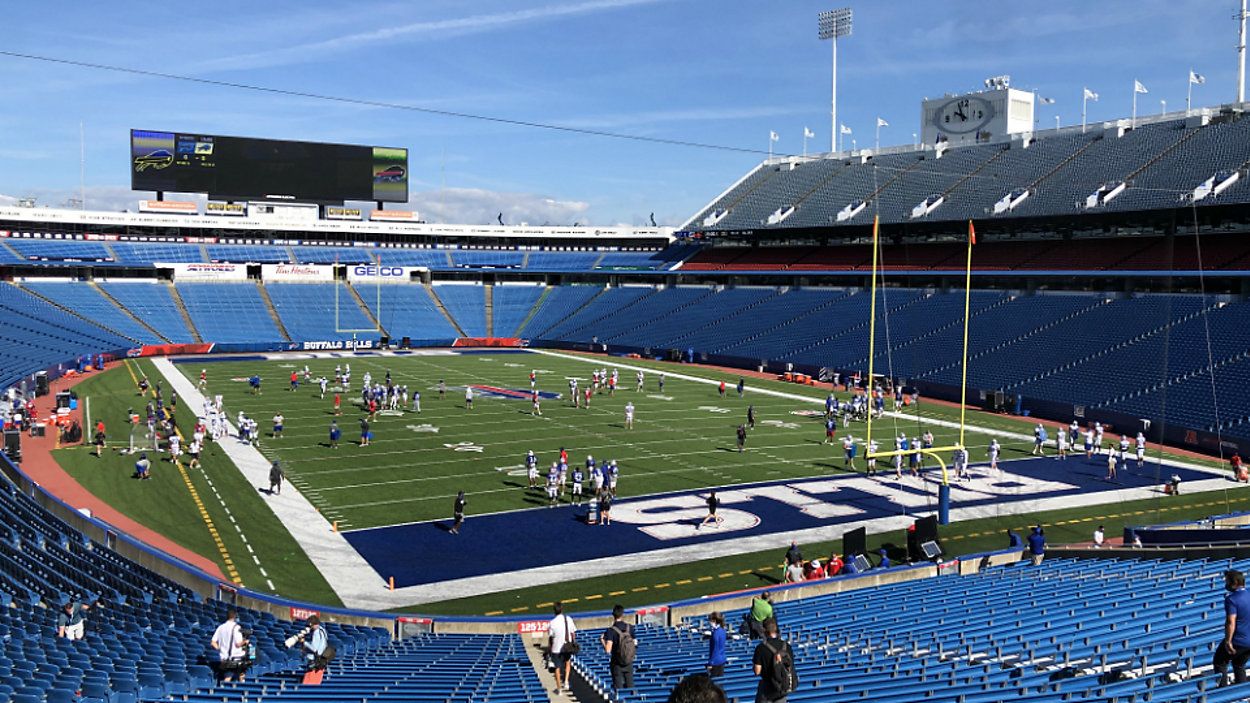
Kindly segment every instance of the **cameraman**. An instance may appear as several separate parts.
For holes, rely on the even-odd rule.
[[[324,654],[328,644],[326,632],[321,626],[318,615],[312,615],[306,622],[306,627],[291,640],[288,640],[288,647],[300,644],[308,669],[313,670],[324,667],[324,665],[319,666],[318,661]]]
[[[240,683],[245,680],[247,649],[248,641],[241,626],[237,623],[237,611],[233,608],[228,608],[225,621],[215,631],[210,646],[218,652],[217,672],[220,682],[231,682],[237,672]]]

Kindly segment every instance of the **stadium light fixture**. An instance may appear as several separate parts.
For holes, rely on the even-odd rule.
[[[852,29],[852,9],[847,7],[818,13],[818,35],[820,40],[832,40],[831,138],[831,151],[836,151],[838,137],[837,100],[837,39],[851,35]]]

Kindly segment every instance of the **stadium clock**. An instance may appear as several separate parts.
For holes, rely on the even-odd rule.
[[[952,99],[935,111],[933,121],[934,125],[939,131],[951,134],[965,134],[978,131],[992,120],[994,116],[994,109],[992,103],[982,98],[970,96]]]

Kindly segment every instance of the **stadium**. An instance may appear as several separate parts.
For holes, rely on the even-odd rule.
[[[977,88],[923,100],[912,143],[890,144],[861,148],[836,116],[837,41],[850,41],[851,8],[819,14],[819,39],[833,41],[835,89],[830,150],[796,154],[744,149],[751,163],[723,182],[700,175],[700,200],[671,224],[518,224],[441,221],[412,207],[424,165],[411,146],[346,125],[333,141],[145,124],[112,136],[129,176],[128,207],[44,206],[32,198],[0,201],[0,407],[4,420],[0,489],[0,699],[23,703],[469,701],[490,703],[775,700],[960,701],[1242,701],[1250,634],[1236,618],[1250,564],[1250,476],[1240,457],[1250,451],[1250,122],[1244,92],[1245,2],[1241,3],[1237,100],[1145,115],[1134,80],[1130,116],[1041,126],[1049,99],[996,75]],[[264,87],[2,51],[0,60],[232,91]],[[442,115],[684,149],[708,143],[443,111]],[[287,89],[278,99],[346,101]],[[759,658],[779,637],[788,653]]]

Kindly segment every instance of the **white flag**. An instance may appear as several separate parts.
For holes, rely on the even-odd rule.
[[[1189,74],[1189,83],[1199,85],[1205,84],[1205,76],[1198,74],[1191,70]]]
[[[804,138],[814,138],[815,136],[814,132],[805,126],[804,131]]]
[[[877,127],[888,127],[889,123],[882,118],[878,117],[877,120]]]
[[[1055,100],[1053,98],[1043,97],[1038,98],[1042,104],[1048,104],[1046,105],[1054,104]]]
[[[1099,95],[1095,92],[1087,88],[1084,88],[1084,98],[1088,100],[1098,101]]]
[[[1134,93],[1147,94],[1148,92],[1147,88],[1139,81],[1135,80]]]
[[[770,131],[769,138],[771,142],[775,142],[779,140],[779,135],[774,131]]]
[[[852,134],[852,130],[844,124],[840,126],[840,134],[847,135]]]

